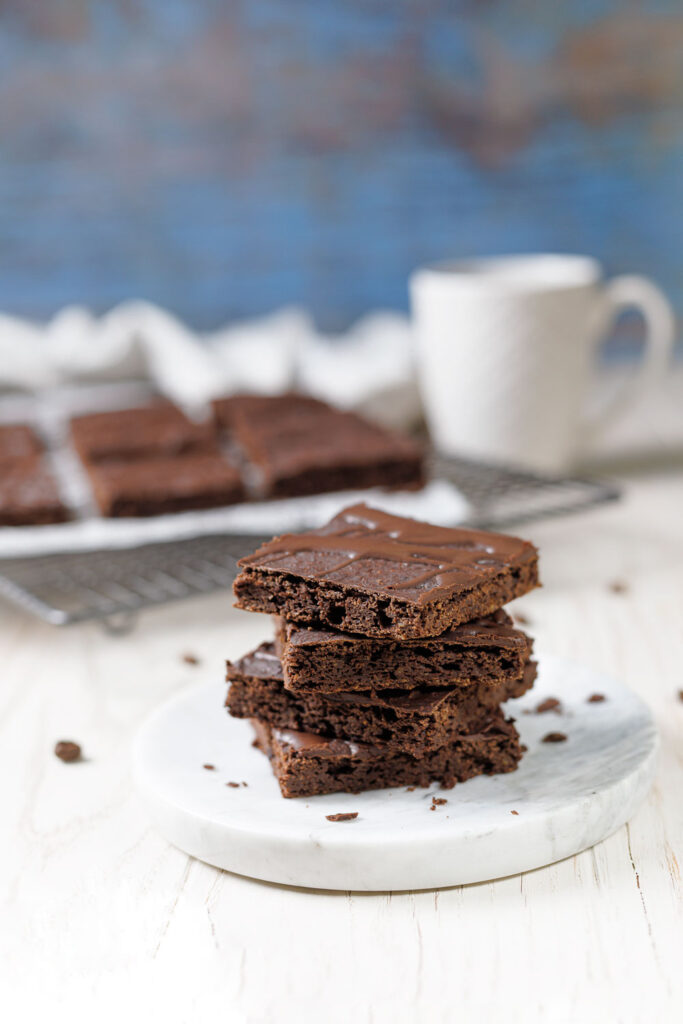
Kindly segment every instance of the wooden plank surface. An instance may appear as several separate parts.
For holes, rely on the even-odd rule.
[[[231,1021],[478,1022],[670,1022],[683,1017],[680,959],[683,919],[679,865],[683,857],[683,705],[676,693],[683,685],[683,479],[655,477],[628,484],[624,503],[573,518],[531,525],[526,531],[541,547],[545,587],[517,603],[541,646],[617,675],[648,700],[663,736],[659,779],[649,799],[628,826],[590,852],[521,876],[438,892],[353,894],[306,891],[251,881],[203,865],[168,846],[150,827],[129,778],[130,743],[138,725],[153,707],[180,688],[222,674],[224,657],[237,655],[268,632],[267,621],[231,609],[228,595],[216,595],[144,614],[133,634],[115,639],[93,624],[59,631],[4,605],[0,610],[0,782],[3,839],[0,845],[0,1005],[13,1007],[10,1020],[97,1020]],[[87,760],[81,765],[62,765],[51,752],[60,737],[82,742]],[[196,653],[200,666],[184,664],[182,653]]]

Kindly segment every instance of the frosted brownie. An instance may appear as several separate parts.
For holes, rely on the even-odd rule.
[[[43,446],[33,429],[25,424],[5,424],[0,426],[0,472],[6,471],[16,467],[31,465],[37,466],[43,451]]]
[[[478,775],[505,773],[516,769],[522,753],[517,732],[512,722],[499,711],[491,711],[489,717],[476,734],[453,736],[448,745],[417,758],[406,753],[391,751],[383,744],[366,744],[328,738],[308,732],[273,727],[256,719],[251,720],[256,736],[256,744],[270,759],[272,768],[284,797],[303,797],[335,792],[359,793],[366,790],[398,786],[425,786],[438,781],[444,789]]]
[[[315,693],[295,695],[284,689],[282,669],[273,644],[266,643],[234,663],[228,663],[227,678],[230,684],[226,704],[230,714],[239,718],[258,718],[272,726],[368,743],[383,743],[388,750],[405,751],[417,757],[446,745],[453,734],[477,732],[481,722],[488,719],[490,711],[504,701],[521,695],[532,686],[535,675],[535,665],[529,662],[521,679],[468,687],[464,692],[460,687],[404,691],[398,690],[378,692],[359,690],[322,696]]]
[[[218,429],[231,433],[241,418],[245,417],[247,423],[283,422],[288,418],[298,416],[307,413],[322,412],[330,408],[327,404],[318,399],[293,392],[271,395],[240,393],[212,400],[211,404],[215,422]]]
[[[60,497],[56,481],[50,473],[34,459],[30,458],[10,468],[4,467],[0,469],[0,526],[44,525],[65,522],[68,518],[68,512]]]
[[[214,425],[210,423],[197,423],[190,420],[176,407],[170,403],[161,401],[145,407],[95,413],[74,418],[70,424],[72,441],[83,462],[110,462],[194,453],[217,452]]]
[[[532,544],[514,537],[467,529],[437,527],[371,509],[361,503],[344,510],[321,529],[274,538],[239,562],[240,572],[234,583],[237,608],[281,615],[289,620],[374,637],[389,637],[402,640],[420,637],[435,637],[464,622],[489,614],[538,585],[537,551]]]
[[[494,686],[501,681],[512,682],[521,678],[532,649],[532,641],[525,633],[514,627],[509,616],[501,609],[489,616],[456,626],[435,638],[423,638],[399,641],[387,638],[371,638],[319,628],[309,628],[288,620],[277,620],[276,648],[282,662],[286,689],[296,693],[325,693],[361,689],[410,689],[422,687],[449,687],[480,683]]]
[[[214,403],[215,415],[221,424],[229,427],[233,440],[238,444],[247,460],[259,470],[262,493],[267,497],[284,497],[308,495],[332,491],[373,487],[416,488],[424,484],[423,450],[415,441],[397,432],[387,430],[354,413],[341,411],[310,397],[292,394],[270,398],[262,396],[239,396]]]
[[[244,500],[246,496],[239,471],[220,455],[206,454],[192,454],[169,458],[139,459],[129,462],[91,464],[86,467],[90,478],[94,496],[102,514],[107,517],[129,517],[148,516],[225,506]]]

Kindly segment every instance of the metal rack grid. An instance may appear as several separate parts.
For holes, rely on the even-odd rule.
[[[130,549],[61,553],[38,557],[0,560],[0,594],[51,624],[62,625],[99,618],[111,632],[127,630],[138,610],[203,593],[229,588],[235,575],[237,560],[267,538],[257,536],[226,534],[142,546]],[[611,485],[585,479],[552,477],[487,465],[463,459],[437,456],[433,459],[432,475],[450,480],[462,491],[472,510],[467,524],[496,528],[515,522],[578,511],[618,498],[619,490]]]

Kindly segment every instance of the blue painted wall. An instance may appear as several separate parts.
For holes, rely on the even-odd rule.
[[[141,296],[165,304],[199,328],[297,301],[312,307],[321,325],[336,328],[375,306],[406,308],[406,275],[420,261],[446,255],[541,249],[588,251],[604,259],[610,271],[636,270],[655,276],[683,311],[683,71],[683,11],[678,0],[645,3],[593,0],[544,5],[520,0],[448,3],[437,0],[319,0],[315,5],[294,0],[92,0],[4,0],[0,19],[0,309],[45,318],[66,302],[82,301],[101,311],[124,297]]]

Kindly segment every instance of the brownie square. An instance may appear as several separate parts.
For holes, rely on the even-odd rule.
[[[310,396],[290,392],[278,395],[238,394],[212,400],[211,404],[215,423],[220,430],[231,432],[234,428],[239,417],[246,416],[248,423],[261,424],[273,422],[282,422],[290,417],[318,412],[322,413],[330,408],[327,404]]]
[[[31,463],[36,466],[42,455],[43,447],[33,428],[25,424],[8,424],[0,426],[0,472],[14,467],[20,464]]]
[[[183,511],[204,509],[228,505],[244,500],[245,496],[243,484],[238,470],[220,455],[206,454],[193,454],[169,458],[139,459],[129,462],[91,464],[86,467],[91,481],[94,496],[102,514],[107,517],[127,517],[150,516]]]
[[[47,470],[33,456],[25,460],[19,460],[12,468],[0,467],[0,526],[46,525],[64,522],[68,519],[68,512],[60,497],[56,481],[52,474]]]
[[[353,413],[340,411],[307,396],[286,395],[273,398],[261,396],[239,396],[214,403],[214,411],[221,424],[230,428],[232,436],[247,458],[260,472],[263,492],[266,497],[291,497],[348,489],[360,489],[379,486],[393,488],[416,488],[424,484],[423,452],[421,446],[406,436],[383,428]]]
[[[71,419],[71,435],[74,446],[83,461],[99,463],[196,453],[214,453],[218,451],[213,423],[196,423],[188,419],[177,407],[167,402],[159,402],[145,407],[96,413]]]
[[[317,693],[293,694],[284,688],[282,668],[273,644],[265,643],[235,663],[228,663],[227,678],[230,684],[226,704],[232,717],[257,718],[271,726],[372,744],[378,743],[386,745],[387,750],[407,752],[417,757],[446,745],[452,735],[477,733],[481,723],[487,721],[491,710],[504,701],[519,696],[532,686],[535,675],[535,665],[529,662],[521,679],[457,688],[441,688],[381,691],[363,690],[321,695]]]
[[[257,719],[251,720],[256,736],[256,745],[268,756],[284,797],[304,797],[336,792],[358,793],[367,790],[398,786],[426,786],[438,781],[444,789],[478,775],[504,773],[515,770],[522,755],[518,734],[511,720],[506,720],[501,711],[493,710],[476,734],[453,736],[446,746],[417,758],[407,753],[388,750],[385,744],[362,744],[300,731],[273,727]]]
[[[361,504],[346,509],[319,530],[274,538],[238,563],[241,570],[234,584],[237,607],[256,612],[277,613],[290,620],[373,637],[390,637],[402,640],[420,637],[435,637],[464,622],[489,614],[538,585],[537,552],[533,544],[515,537],[467,529],[437,527],[375,510]]]
[[[509,616],[501,609],[489,616],[456,626],[435,638],[420,638],[397,642],[393,639],[364,637],[325,629],[304,627],[292,621],[278,620],[276,641],[278,653],[282,661],[286,689],[294,693],[330,693],[360,689],[411,689],[429,687],[458,687],[482,684],[494,688],[502,681],[513,683],[521,679],[532,649],[532,641],[525,633],[515,628]]]

